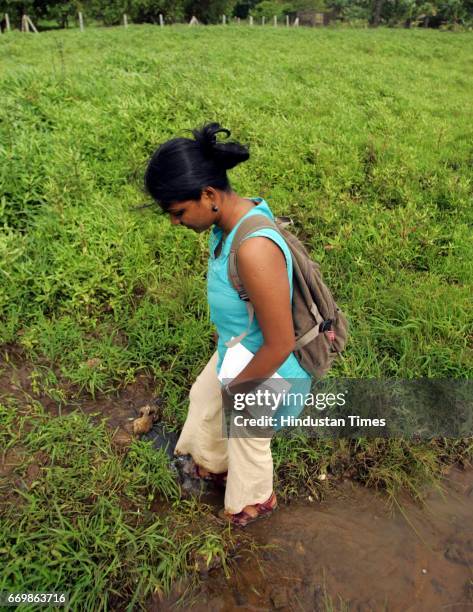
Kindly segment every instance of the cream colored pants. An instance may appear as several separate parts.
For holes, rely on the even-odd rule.
[[[175,450],[176,455],[190,454],[196,464],[214,473],[228,472],[225,497],[225,511],[234,514],[240,512],[245,506],[265,502],[271,495],[273,488],[273,464],[270,446],[271,438],[242,438],[222,436],[222,408],[221,385],[217,377],[216,367],[219,353],[215,353],[197,378],[190,391],[188,415]]]

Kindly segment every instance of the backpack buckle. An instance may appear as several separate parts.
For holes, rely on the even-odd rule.
[[[248,302],[249,300],[249,298],[244,288],[241,289],[237,291],[240,299],[243,301]]]
[[[319,327],[320,332],[325,334],[331,344],[335,341],[336,336],[335,331],[331,329],[331,328],[333,321],[332,319],[327,319],[322,322]]]
[[[333,321],[332,319],[327,319],[323,321],[322,322],[319,327],[320,332],[323,333],[330,331]]]
[[[276,219],[277,223],[282,229],[286,229],[286,228],[294,225],[294,223],[291,217],[285,216],[277,216]]]

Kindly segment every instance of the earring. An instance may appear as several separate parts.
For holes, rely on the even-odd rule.
[[[215,205],[212,206],[212,211],[217,212],[218,212],[219,208],[218,210],[218,207]]]

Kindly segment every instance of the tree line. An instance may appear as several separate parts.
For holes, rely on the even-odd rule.
[[[257,20],[263,17],[271,19],[275,16],[283,20],[288,15],[292,20],[300,13],[321,12],[328,13],[332,21],[351,23],[365,23],[375,27],[381,25],[410,27],[414,26],[437,27],[444,25],[473,26],[473,0],[261,0],[64,0],[0,0],[0,13],[8,13],[13,27],[20,27],[22,15],[26,14],[36,21],[45,20],[56,22],[60,28],[75,24],[79,10],[87,18],[97,20],[106,25],[115,25],[121,23],[125,13],[131,23],[159,23],[159,14],[163,16],[165,23],[188,22],[194,15],[202,24],[220,23],[223,16],[246,19],[251,15]]]

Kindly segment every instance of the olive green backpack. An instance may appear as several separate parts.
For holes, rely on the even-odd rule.
[[[337,305],[330,291],[323,281],[319,264],[313,261],[305,248],[296,236],[285,228],[293,223],[288,217],[277,217],[275,223],[264,215],[254,215],[243,221],[238,228],[231,246],[228,263],[228,272],[230,281],[242,300],[246,302],[249,318],[249,322],[247,330],[226,344],[229,348],[241,341],[248,333],[254,317],[254,309],[249,301],[239,277],[237,269],[237,251],[244,239],[255,231],[263,229],[275,229],[281,234],[291,251],[293,264],[293,293],[292,312],[296,343],[294,353],[301,366],[310,374],[316,378],[321,378],[330,368],[334,360],[345,347],[348,333],[348,321]]]

